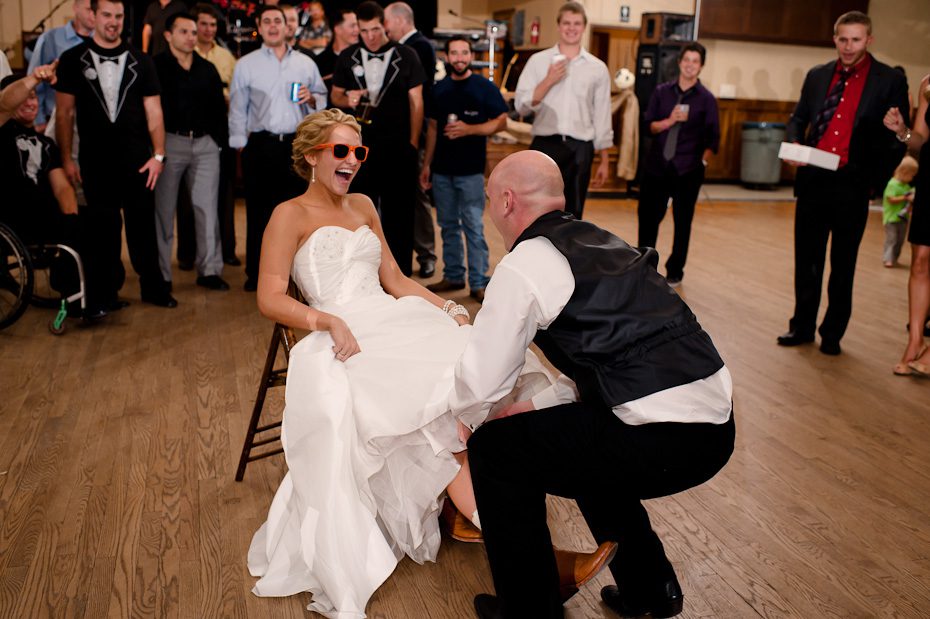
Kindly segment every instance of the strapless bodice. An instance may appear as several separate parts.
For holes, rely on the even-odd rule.
[[[292,266],[291,275],[307,302],[314,307],[348,304],[355,299],[376,294],[384,294],[378,274],[381,260],[381,245],[378,238],[366,224],[353,231],[339,226],[326,225],[319,228],[297,249]]]

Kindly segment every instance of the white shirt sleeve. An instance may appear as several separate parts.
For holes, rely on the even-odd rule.
[[[248,138],[247,131],[247,124],[249,100],[250,95],[249,90],[248,63],[240,61],[235,67],[230,88],[230,98],[228,122],[229,136],[229,147],[234,148],[241,148],[245,146]]]
[[[611,109],[610,76],[606,66],[602,65],[602,77],[595,82],[593,96],[593,110],[592,117],[594,128],[594,138],[593,143],[594,149],[599,151],[612,147],[614,143],[614,136],[612,124]]]
[[[534,106],[532,103],[534,90],[545,77],[548,66],[546,59],[542,57],[544,52],[540,52],[530,57],[519,77],[515,97],[515,109],[521,115],[525,116],[536,112],[541,105],[541,101]]]
[[[462,422],[473,429],[485,421],[492,406],[512,390],[524,364],[525,353],[539,329],[546,329],[562,310],[574,291],[574,280],[567,260],[547,239],[539,237],[525,241],[499,263],[486,290],[485,300],[477,316],[467,345],[456,367],[453,391],[450,398],[450,408]],[[574,387],[562,381],[539,395],[541,407],[572,400],[570,395]]]

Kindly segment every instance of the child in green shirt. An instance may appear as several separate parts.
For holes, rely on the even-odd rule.
[[[914,190],[911,184],[918,170],[918,162],[910,156],[905,156],[896,169],[893,178],[889,180],[883,195],[883,222],[885,230],[885,238],[883,258],[883,265],[888,268],[894,267],[897,263],[906,235],[910,210],[914,195]]]

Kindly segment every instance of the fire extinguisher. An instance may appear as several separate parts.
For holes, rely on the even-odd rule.
[[[531,44],[535,45],[539,43],[540,25],[540,17],[535,17],[531,24],[530,30],[530,34]]]

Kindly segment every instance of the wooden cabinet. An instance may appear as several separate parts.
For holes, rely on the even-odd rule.
[[[700,38],[715,38],[789,44],[823,46],[832,47],[833,24],[838,17],[848,11],[856,10],[868,12],[868,0],[702,0],[699,33]]]

